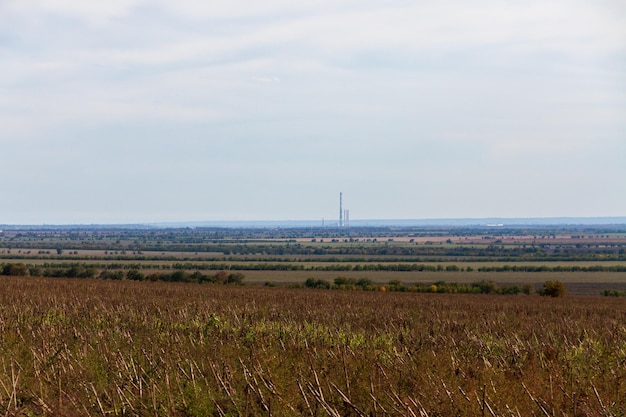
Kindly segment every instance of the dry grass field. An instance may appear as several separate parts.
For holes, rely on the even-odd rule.
[[[531,284],[535,289],[539,289],[546,280],[558,280],[565,284],[569,295],[599,295],[604,289],[615,289],[622,290],[626,289],[626,273],[620,272],[578,272],[574,273],[562,272],[538,272],[534,273],[518,272],[499,273],[469,272],[432,272],[372,271],[251,271],[245,271],[246,278],[245,282],[253,284],[262,284],[266,282],[272,282],[280,285],[301,284],[309,277],[331,281],[340,276],[357,279],[366,278],[377,284],[385,284],[392,280],[398,280],[407,285],[433,283],[439,281],[452,282],[467,284],[484,280],[491,280],[503,286]]]
[[[617,416],[626,414],[626,300],[595,297],[484,296],[323,290],[143,282],[17,277],[0,277],[0,413],[7,415],[139,415],[296,416]]]

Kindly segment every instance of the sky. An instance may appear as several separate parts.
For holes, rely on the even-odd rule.
[[[0,0],[0,224],[93,224],[239,220],[297,220],[326,219],[327,224],[338,218],[340,191],[351,219],[390,219],[626,216],[626,3],[622,0],[421,0],[211,1],[119,0],[97,1],[51,0]]]

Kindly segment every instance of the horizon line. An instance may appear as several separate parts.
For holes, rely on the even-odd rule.
[[[409,218],[403,219],[395,218],[350,219],[350,227],[381,226],[390,226],[397,225],[408,226],[433,225],[442,226],[484,226],[559,225],[626,225],[626,216],[553,216],[549,217],[469,217],[447,218]],[[297,224],[308,227],[331,228],[335,227],[348,228],[340,225],[337,219],[328,220],[324,219],[313,220],[309,219],[301,220],[270,220],[259,219],[255,220],[182,220],[141,222],[89,223],[14,223],[0,224],[0,230],[4,227],[14,228],[25,227],[29,228],[42,227],[46,228],[63,227],[163,227],[167,226],[192,227],[201,227],[227,225],[253,226],[254,224],[270,226],[291,225]]]

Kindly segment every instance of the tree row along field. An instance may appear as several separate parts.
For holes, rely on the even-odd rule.
[[[84,256],[113,256],[158,257],[166,255],[197,257],[234,256],[281,257],[288,256],[309,257],[349,256],[366,258],[387,257],[488,259],[503,260],[509,259],[542,260],[626,260],[626,227],[619,225],[600,226],[571,226],[499,228],[479,227],[391,227],[381,228],[363,227],[347,229],[328,228],[284,229],[241,229],[199,228],[166,229],[152,228],[104,228],[16,229],[0,231],[0,256],[24,254],[31,256],[66,255],[70,252]]]
[[[498,237],[490,228],[337,230],[305,230],[87,229],[13,230],[0,232],[0,398],[0,414],[13,415],[294,416],[445,416],[449,415],[534,416],[626,416],[626,298],[598,295],[626,295],[625,246],[623,226],[498,230]],[[563,289],[568,297],[552,298],[533,295],[544,288]],[[518,286],[529,291],[508,296]]]
[[[346,262],[342,263],[288,262],[277,263],[273,262],[166,262],[105,260],[81,261],[58,260],[54,261],[31,260],[27,263],[23,263],[23,258],[11,258],[0,264],[5,266],[17,263],[24,264],[28,267],[31,275],[45,275],[45,270],[69,268],[88,268],[97,270],[110,269],[127,270],[131,269],[146,270],[182,270],[191,271],[214,270],[269,271],[351,271],[360,272],[377,271],[400,272],[510,272],[529,272],[533,273],[552,272],[626,272],[626,263],[584,263],[576,262],[559,264],[555,262],[549,263],[519,263],[515,264],[501,263],[491,263],[487,264],[475,263],[425,263],[417,264],[385,262],[355,263]]]
[[[563,416],[624,415],[626,411],[626,300],[571,296],[552,300],[542,297],[426,294],[203,285],[148,282],[6,277],[0,280],[0,370],[0,412],[9,415],[120,415],[189,416],[226,415],[319,416],[404,416],[419,415]]]
[[[126,279],[129,273],[134,276],[159,276],[167,280],[211,281],[219,271],[244,273],[246,284],[300,285],[310,278],[331,281],[342,276],[352,279],[366,279],[378,284],[399,281],[407,285],[441,281],[467,283],[489,280],[502,285],[523,284],[541,285],[544,281],[557,279],[567,284],[571,294],[597,294],[607,289],[626,290],[626,231],[623,226],[560,226],[556,227],[498,229],[496,235],[492,228],[364,228],[346,230],[294,229],[89,229],[13,230],[0,233],[0,271],[5,275],[15,275],[9,271],[12,264],[23,264],[27,275],[36,276]]]
[[[587,295],[597,295],[607,290],[618,291],[626,291],[626,272],[582,271],[574,273],[554,270],[550,272],[543,271],[531,272],[512,271],[497,273],[461,270],[437,269],[419,271],[383,270],[358,271],[352,270],[281,270],[265,269],[209,268],[195,269],[183,264],[138,265],[133,263],[101,263],[95,264],[62,262],[36,265],[17,263],[0,263],[0,275],[9,276],[37,276],[87,279],[130,280],[153,280],[178,282],[221,283],[232,282],[259,285],[301,286],[309,279],[325,280],[331,282],[338,278],[343,277],[353,280],[365,280],[380,286],[396,281],[406,286],[430,284],[440,282],[471,284],[483,281],[491,281],[502,286],[518,286],[531,285],[537,290],[544,281],[557,280],[565,284],[570,294]]]
[[[552,245],[544,244],[527,247],[504,245],[465,246],[453,244],[437,245],[430,245],[397,242],[390,244],[385,243],[368,246],[350,243],[331,245],[310,246],[286,242],[263,245],[257,245],[241,243],[224,245],[206,245],[192,248],[165,246],[159,249],[149,248],[133,245],[127,248],[111,243],[111,250],[96,249],[85,249],[83,244],[75,242],[64,243],[55,248],[49,246],[39,247],[35,244],[22,242],[15,246],[0,247],[0,257],[16,256],[38,258],[62,257],[80,258],[92,258],[159,259],[166,257],[212,260],[230,256],[235,259],[266,259],[287,260],[297,258],[322,261],[337,259],[348,259],[366,261],[388,258],[406,261],[468,260],[481,261],[514,261],[518,260],[535,261],[552,261],[567,260],[590,261],[613,261],[626,260],[625,243],[621,243],[586,245],[582,247],[578,245]]]

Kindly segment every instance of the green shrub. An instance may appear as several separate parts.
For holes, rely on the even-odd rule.
[[[235,272],[228,275],[227,282],[228,284],[243,285],[243,283],[245,276],[243,273],[239,272]]]
[[[320,279],[308,278],[305,282],[305,286],[308,288],[320,288],[329,289],[331,284],[327,281]]]
[[[496,292],[496,286],[495,282],[486,280],[482,280],[482,281],[470,284],[474,287],[478,288],[479,292],[484,294],[488,294]]]
[[[349,278],[341,276],[334,279],[334,284],[339,287],[343,287],[352,286],[356,285],[357,281],[353,278]]]
[[[371,279],[365,278],[361,278],[357,281],[356,285],[364,288],[369,286],[373,285],[373,283]]]
[[[544,282],[543,287],[539,290],[539,294],[543,296],[557,297],[561,297],[565,296],[566,292],[566,288],[565,288],[564,284],[557,280],[553,281],[548,281]]]
[[[626,290],[611,290],[607,289],[601,292],[601,295],[605,296],[618,297],[626,297]]]
[[[15,264],[6,264],[2,269],[2,275],[15,276],[29,276],[30,272],[28,268],[25,264],[21,263]]]
[[[126,274],[126,278],[130,280],[141,281],[142,281],[146,278],[144,274],[137,270],[135,269],[131,269],[133,270],[129,270]]]

